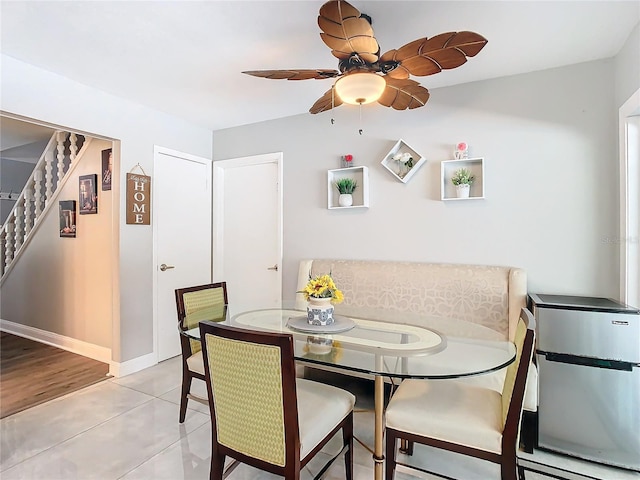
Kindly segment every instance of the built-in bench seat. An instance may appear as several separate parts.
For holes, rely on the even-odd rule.
[[[419,324],[421,316],[440,317],[446,324],[446,319],[463,319],[484,327],[454,334],[476,336],[480,330],[488,335],[513,341],[521,309],[526,306],[527,288],[526,273],[523,269],[505,266],[496,266],[336,259],[314,259],[300,261],[298,276],[298,290],[302,290],[310,276],[331,273],[336,285],[344,292],[344,302],[335,306],[336,314],[393,322]],[[532,362],[529,371],[524,407],[527,411],[537,412],[537,369]],[[492,388],[501,393],[506,369],[494,373],[470,378],[463,380]],[[306,303],[302,294],[297,294],[297,307],[304,310]]]

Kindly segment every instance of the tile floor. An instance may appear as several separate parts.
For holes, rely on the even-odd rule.
[[[5,480],[83,480],[88,479],[111,480],[161,479],[174,480],[204,480],[208,479],[210,448],[210,421],[207,407],[192,401],[184,424],[178,424],[178,411],[181,370],[179,358],[175,358],[127,377],[108,380],[0,420],[0,479]],[[526,480],[542,480],[550,478],[565,478],[571,480],[640,480],[640,474],[537,451],[532,455],[522,454],[523,461],[537,470],[551,472],[554,477],[528,471]],[[494,465],[416,446],[416,452],[410,461],[446,475],[464,480],[499,479],[499,469]],[[355,480],[372,479],[371,453],[356,443],[354,459]],[[371,413],[357,413],[355,419],[355,434],[369,445],[373,436],[373,417]],[[241,464],[230,476],[231,480],[260,480],[274,477]],[[327,478],[331,480],[345,478],[342,461],[337,461],[328,472]],[[398,471],[396,480],[437,477],[417,472]],[[302,478],[311,478],[319,462],[313,462]],[[206,394],[203,382],[194,381],[195,391]],[[339,447],[339,441],[329,445],[329,449]],[[366,404],[368,400],[359,398],[359,404]]]

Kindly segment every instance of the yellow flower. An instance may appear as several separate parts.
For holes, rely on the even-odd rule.
[[[333,300],[332,303],[340,303],[344,300],[344,296],[342,291],[337,289],[334,292]]]
[[[313,277],[309,274],[309,280],[304,289],[296,293],[303,293],[307,301],[310,298],[331,298],[331,303],[341,303],[344,298],[343,294],[337,287],[330,274],[326,274]]]

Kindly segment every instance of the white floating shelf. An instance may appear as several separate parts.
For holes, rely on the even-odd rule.
[[[472,158],[441,161],[441,200],[445,201],[458,200],[476,200],[485,198],[484,179],[484,158],[481,157],[477,158]],[[469,197],[458,198],[456,192],[456,188],[451,181],[452,176],[459,168],[466,168],[474,176],[474,180],[470,187]]]
[[[388,170],[395,178],[403,183],[407,183],[418,170],[427,160],[402,140],[401,138],[389,152],[381,162],[382,166]],[[409,153],[413,159],[414,163],[412,167],[409,169],[392,158],[398,153]]]
[[[368,167],[364,166],[358,166],[345,168],[329,170],[327,174],[328,209],[344,209],[365,208],[369,208],[369,190]],[[352,194],[353,200],[353,205],[344,207],[339,206],[338,200],[340,195],[334,183],[341,178],[351,178],[357,182],[357,187]]]

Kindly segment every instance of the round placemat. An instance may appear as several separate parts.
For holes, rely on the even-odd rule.
[[[294,330],[305,333],[341,333],[350,330],[355,326],[355,322],[351,318],[333,314],[334,323],[327,325],[312,325],[308,323],[306,316],[289,317],[287,324],[288,327]]]

